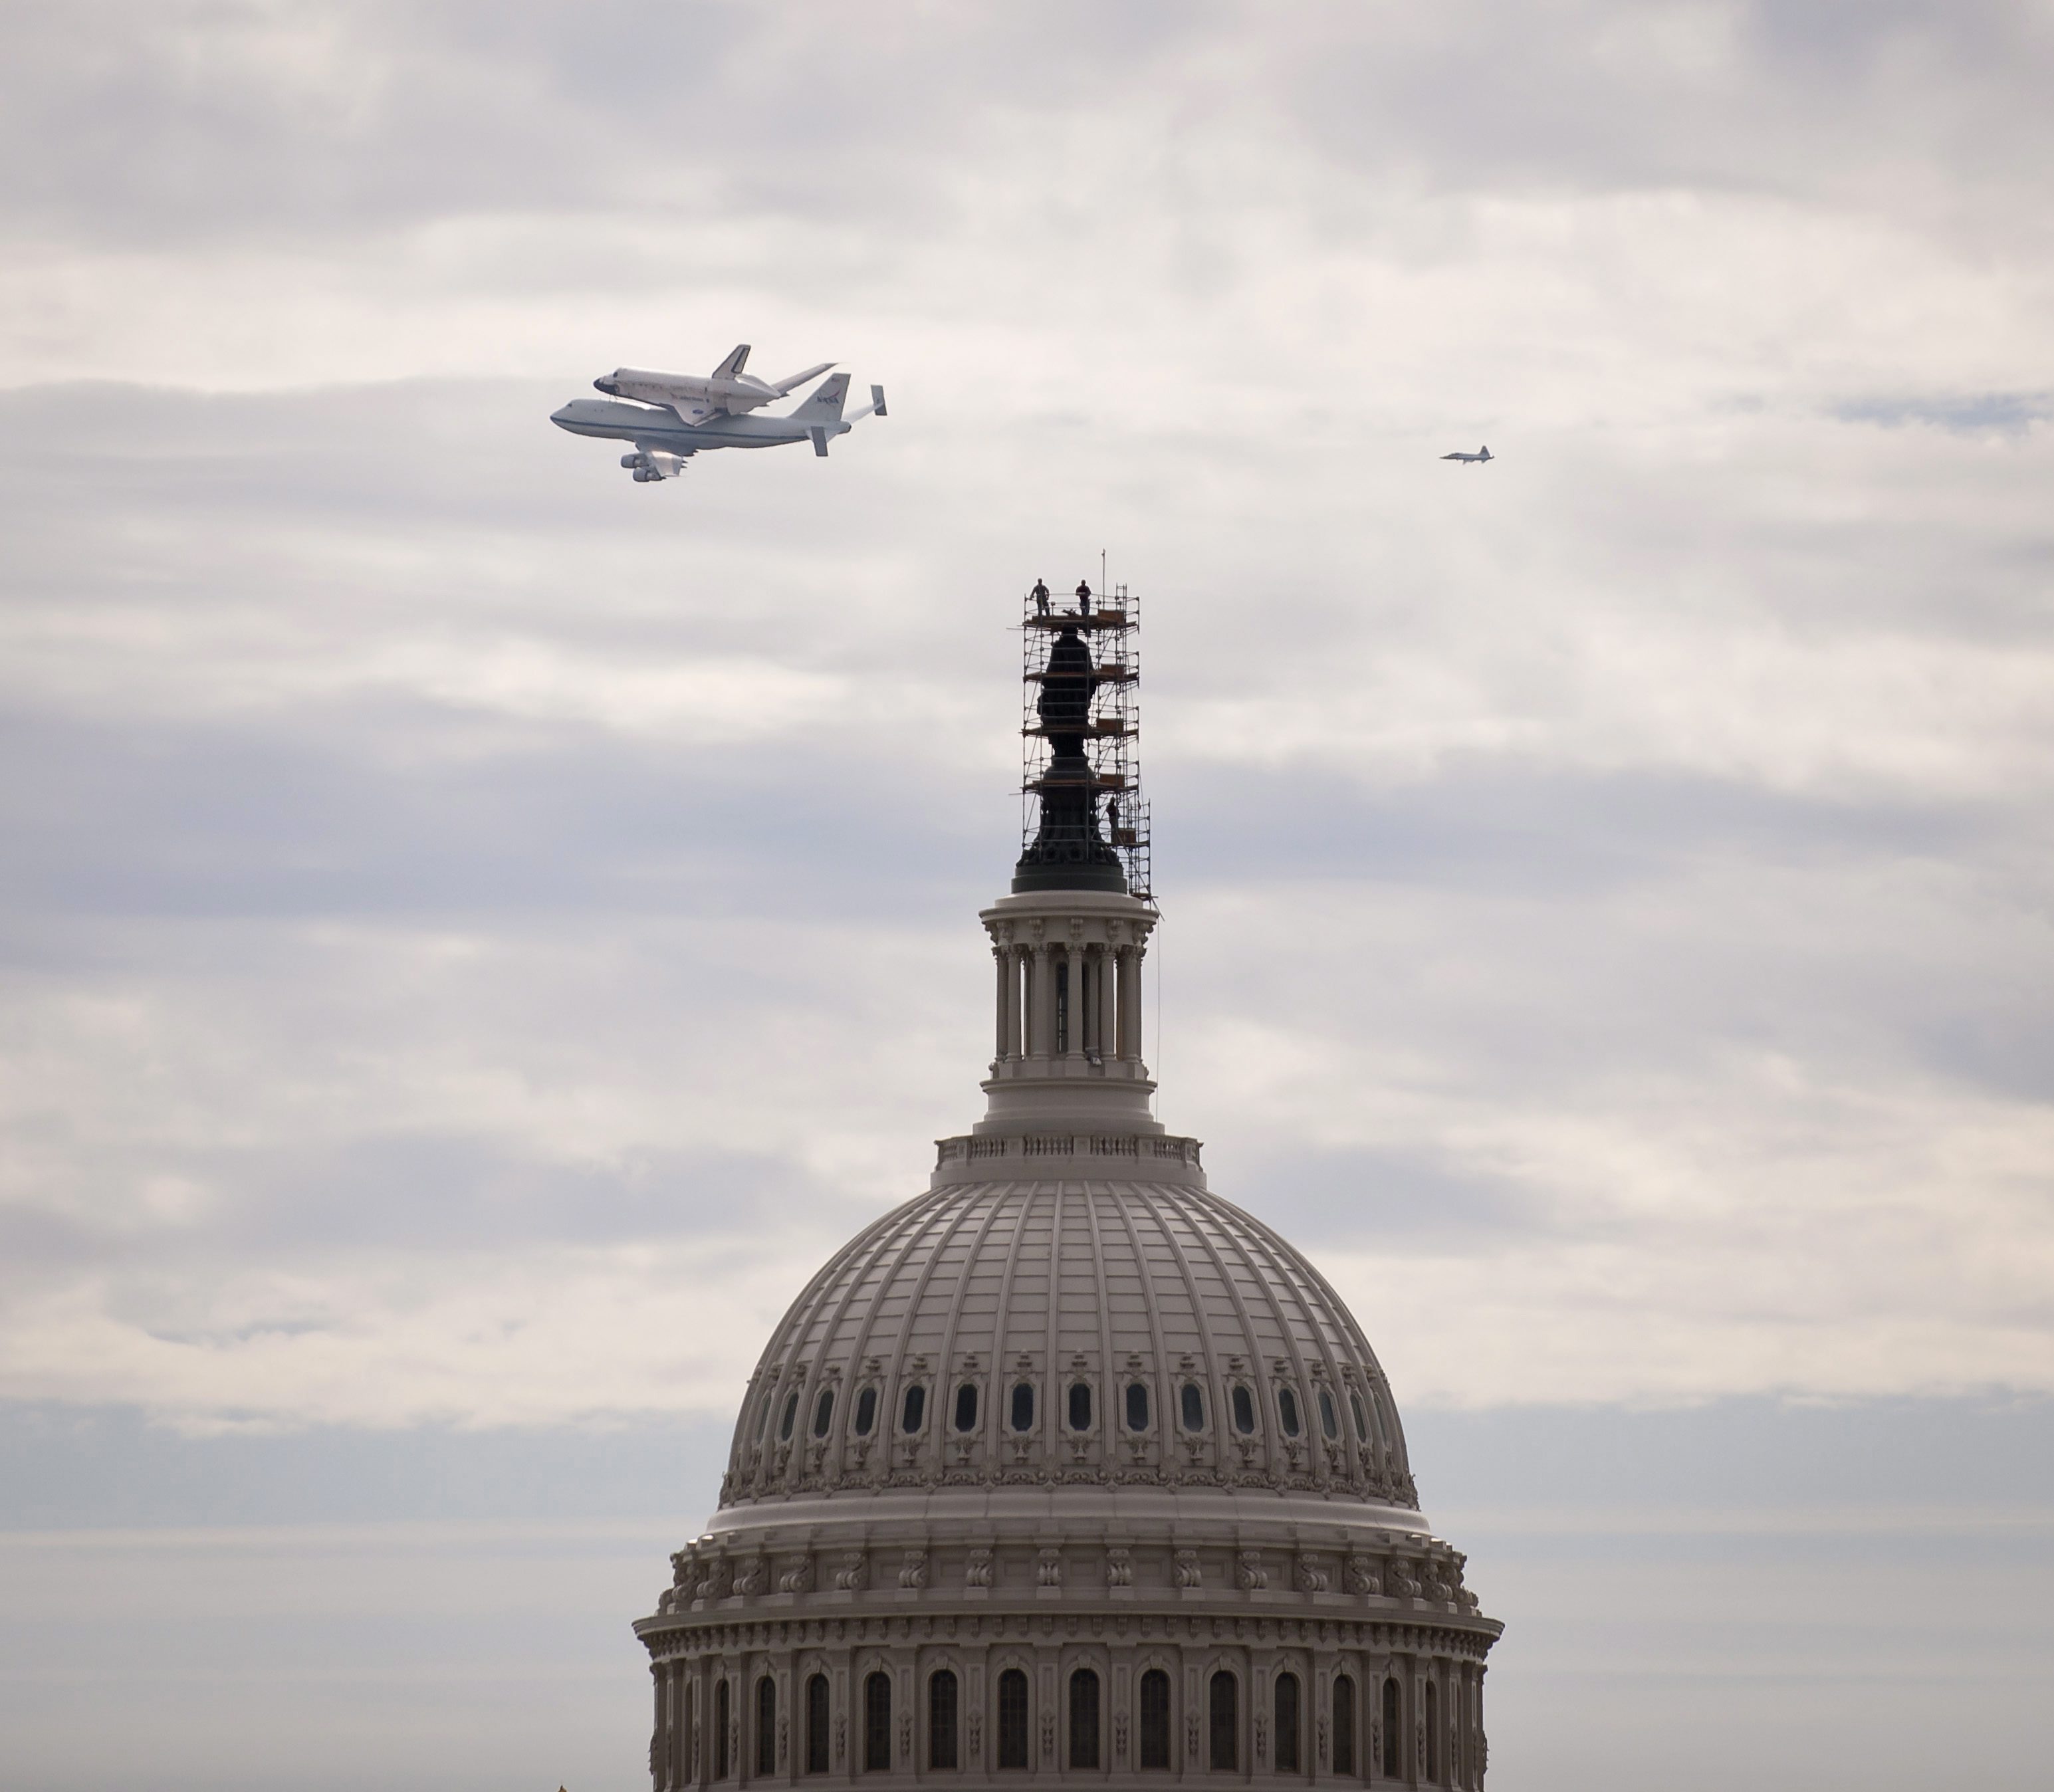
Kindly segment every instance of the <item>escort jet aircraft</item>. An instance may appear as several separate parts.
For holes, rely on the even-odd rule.
[[[750,347],[742,344],[706,378],[622,367],[593,383],[617,402],[574,399],[552,414],[552,421],[573,434],[633,442],[634,450],[620,462],[637,483],[657,482],[683,474],[692,454],[722,447],[759,448],[811,439],[816,455],[826,456],[828,441],[867,415],[887,415],[882,387],[872,386],[872,404],[846,417],[843,411],[849,380],[846,374],[834,375],[789,413],[780,417],[752,415],[828,371],[833,364],[823,364],[781,381],[766,383],[743,371]]]
[[[1475,454],[1457,452],[1442,455],[1442,459],[1464,463],[1485,464],[1494,458],[1487,446],[1484,446]]]

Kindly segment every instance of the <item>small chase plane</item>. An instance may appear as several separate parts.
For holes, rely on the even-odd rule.
[[[1471,454],[1459,451],[1443,455],[1442,459],[1467,464],[1485,464],[1495,458],[1486,446],[1483,446],[1478,453]]]
[[[637,483],[656,482],[682,474],[693,454],[718,448],[761,448],[811,439],[816,455],[825,457],[829,441],[868,415],[887,415],[883,387],[872,384],[871,405],[844,416],[849,375],[834,374],[789,414],[779,416],[753,415],[817,377],[834,365],[824,363],[779,381],[765,383],[743,371],[751,348],[742,344],[707,377],[621,367],[593,383],[609,400],[574,399],[551,414],[551,421],[572,434],[632,442],[635,450],[620,459]]]

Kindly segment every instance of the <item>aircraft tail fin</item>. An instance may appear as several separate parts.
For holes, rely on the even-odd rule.
[[[750,344],[742,344],[738,345],[717,367],[710,377],[715,379],[733,379],[743,371],[750,352]]]
[[[792,418],[808,425],[841,421],[846,395],[850,382],[849,375],[844,372],[829,378],[789,415]]]

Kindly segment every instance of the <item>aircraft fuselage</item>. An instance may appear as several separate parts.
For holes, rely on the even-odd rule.
[[[724,415],[702,425],[687,426],[670,410],[608,399],[576,399],[551,413],[551,421],[571,433],[597,438],[620,440],[683,455],[721,448],[760,448],[807,441],[816,430],[835,437],[850,431],[851,422],[840,419],[805,422],[753,415]]]

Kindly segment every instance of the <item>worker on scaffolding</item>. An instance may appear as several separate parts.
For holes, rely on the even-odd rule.
[[[1050,591],[1044,580],[1038,577],[1031,591],[1037,616],[1048,616],[1050,612]]]
[[[1075,594],[1078,601],[1078,615],[1082,616],[1090,615],[1092,592],[1088,582],[1080,580]]]

